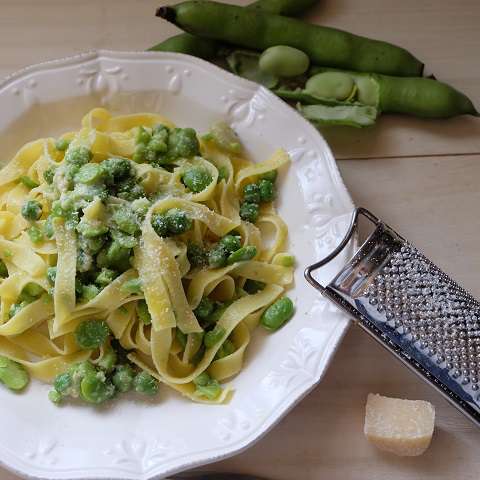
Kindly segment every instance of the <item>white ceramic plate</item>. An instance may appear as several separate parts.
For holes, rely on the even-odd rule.
[[[283,147],[291,154],[293,165],[280,181],[279,210],[290,229],[290,249],[298,260],[294,288],[290,294],[297,306],[296,315],[282,330],[272,335],[258,331],[249,347],[245,368],[233,381],[236,392],[231,403],[225,406],[209,406],[194,404],[165,389],[153,401],[141,401],[133,397],[112,403],[103,409],[74,405],[54,407],[47,398],[48,386],[34,382],[25,393],[17,396],[0,387],[0,460],[8,468],[25,475],[46,479],[97,478],[149,479],[212,462],[241,451],[260,438],[320,380],[347,327],[348,321],[303,280],[303,269],[333,249],[346,230],[353,204],[341,179],[331,152],[321,135],[292,109],[264,88],[229,74],[203,61],[184,55],[160,53],[127,53],[99,51],[30,67],[8,78],[0,87],[0,149],[3,159],[8,159],[25,142],[41,136],[51,136],[79,126],[81,116],[94,106],[104,105],[119,114],[143,111],[160,112],[183,126],[191,126],[204,133],[212,121],[224,119],[232,123],[255,161],[266,158],[275,148]],[[322,280],[329,279],[352,252],[348,248],[319,275]]]

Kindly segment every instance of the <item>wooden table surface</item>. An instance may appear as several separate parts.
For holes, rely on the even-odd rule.
[[[356,328],[351,327],[322,383],[261,441],[245,453],[208,467],[212,470],[257,474],[273,479],[331,480],[478,479],[480,475],[480,431],[445,401]],[[325,132],[355,203],[372,209],[425,251],[440,266],[479,297],[480,193],[480,119],[463,117],[447,121],[427,121],[392,116],[382,118],[377,126],[368,130],[336,129]],[[0,0],[0,77],[29,64],[96,48],[142,50],[174,33],[175,28],[155,18],[152,13],[160,1],[145,0]],[[321,0],[309,17],[313,21],[400,44],[413,52],[427,64],[427,70],[465,92],[480,107],[480,66],[478,51],[480,44],[480,3],[476,0]],[[362,431],[365,399],[368,392],[431,401],[437,408],[436,432],[430,449],[420,458],[399,458],[377,451],[364,440]],[[18,477],[0,469],[0,480],[12,480]]]

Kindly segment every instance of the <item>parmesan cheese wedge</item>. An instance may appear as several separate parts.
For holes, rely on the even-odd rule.
[[[401,456],[418,456],[425,452],[431,441],[434,428],[435,410],[433,405],[425,401],[416,401],[384,397],[377,394],[369,394],[367,399],[364,432],[367,439],[379,449]]]

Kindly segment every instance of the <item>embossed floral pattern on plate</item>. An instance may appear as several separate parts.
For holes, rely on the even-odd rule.
[[[17,149],[25,139],[21,135],[30,132],[51,136],[77,126],[81,115],[93,106],[101,104],[117,112],[157,111],[179,123],[205,131],[208,122],[222,118],[234,126],[254,160],[261,160],[279,147],[285,148],[292,156],[292,167],[280,177],[279,211],[290,227],[290,248],[298,258],[295,285],[289,295],[296,301],[295,318],[274,336],[259,332],[252,341],[244,370],[231,382],[236,391],[231,404],[217,407],[193,404],[163,389],[155,401],[143,403],[133,398],[111,404],[107,409],[97,409],[68,405],[59,409],[48,402],[47,386],[33,382],[26,394],[15,396],[0,388],[0,410],[3,415],[0,443],[0,460],[6,467],[32,477],[53,479],[98,478],[147,479],[166,475],[220,459],[245,449],[272,428],[287,411],[320,380],[331,357],[347,327],[347,320],[303,282],[302,269],[337,244],[346,228],[353,205],[340,177],[330,150],[321,136],[291,108],[262,87],[234,76],[198,59],[176,54],[148,52],[110,52],[100,51],[33,66],[11,76],[0,85],[0,145],[13,144]],[[335,260],[332,269],[344,262],[349,253],[345,252]],[[324,282],[332,272],[319,272]]]

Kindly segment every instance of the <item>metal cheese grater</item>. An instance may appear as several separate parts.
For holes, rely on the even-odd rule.
[[[324,259],[306,269],[305,276],[308,282],[355,319],[361,327],[411,369],[438,390],[456,407],[480,427],[480,303],[450,278],[406,240],[366,209],[358,208],[354,214],[348,232],[338,247]],[[325,288],[311,275],[314,271],[328,263],[340,253],[357,230],[359,216],[364,216],[375,225],[375,229],[352,258]]]

